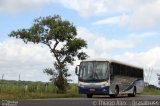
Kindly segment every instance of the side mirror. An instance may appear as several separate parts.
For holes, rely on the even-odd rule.
[[[77,65],[75,69],[75,73],[78,77],[79,75],[79,65]]]

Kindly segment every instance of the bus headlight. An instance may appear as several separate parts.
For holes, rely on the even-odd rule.
[[[84,87],[84,85],[80,84],[79,83],[79,87],[85,88]]]
[[[107,85],[104,84],[100,86],[102,87],[101,88],[105,87]]]

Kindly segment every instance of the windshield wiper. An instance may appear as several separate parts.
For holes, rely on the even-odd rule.
[[[100,80],[98,75],[95,71],[94,76],[95,76],[96,76],[98,80]],[[94,78],[95,78],[95,77],[94,77]]]

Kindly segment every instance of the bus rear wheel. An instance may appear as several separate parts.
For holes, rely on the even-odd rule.
[[[93,94],[87,94],[87,98],[92,98]]]
[[[136,88],[135,86],[132,94],[128,94],[128,97],[135,97],[136,95]]]

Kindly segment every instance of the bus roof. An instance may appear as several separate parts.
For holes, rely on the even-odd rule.
[[[129,64],[124,63],[110,58],[97,58],[93,59],[92,58],[84,60],[81,62],[90,61],[107,61],[111,63],[116,63],[128,66],[136,68],[143,69],[142,67]]]

